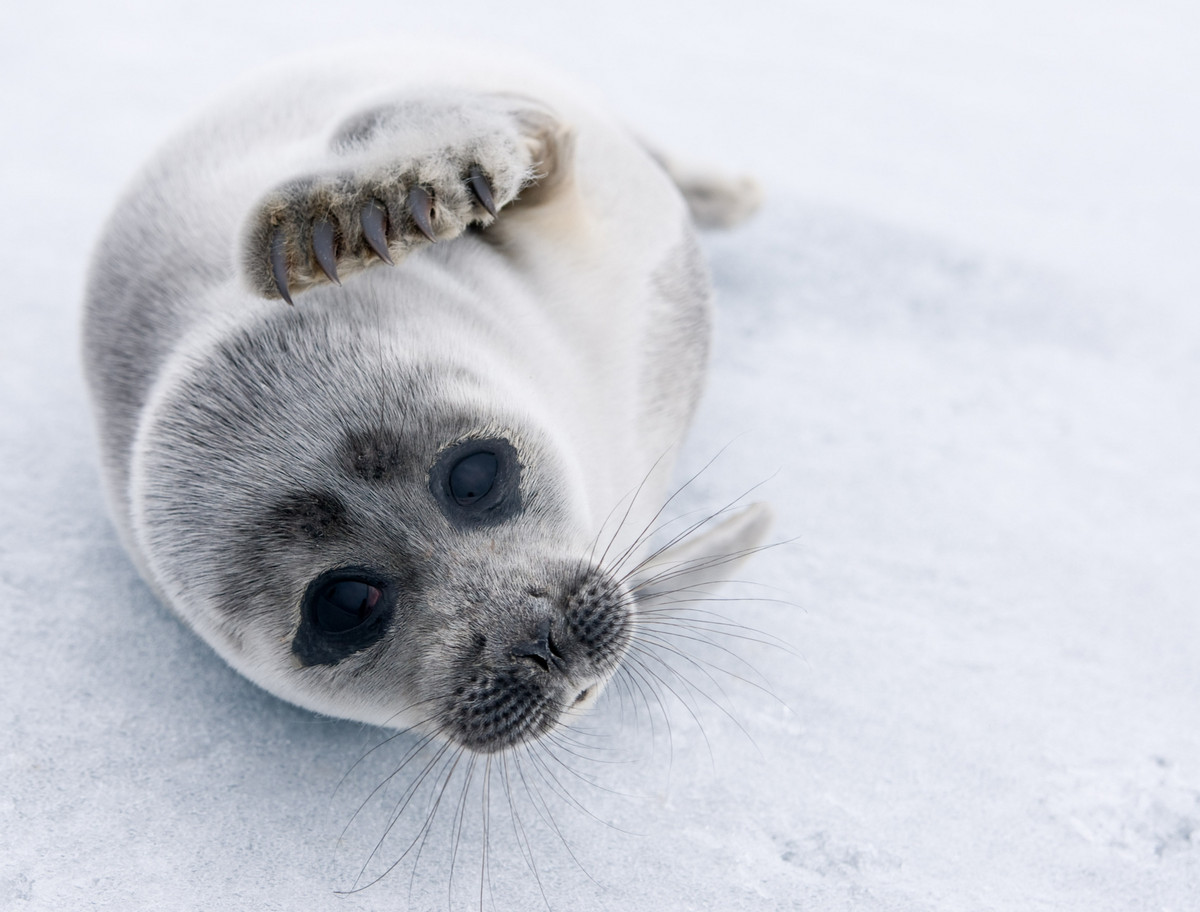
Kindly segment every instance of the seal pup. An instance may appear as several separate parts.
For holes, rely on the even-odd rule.
[[[731,223],[755,206],[753,185],[685,172],[647,148],[583,92],[531,66],[409,42],[290,63],[238,86],[168,141],[129,186],[97,244],[86,293],[83,341],[110,507],[122,541],[153,590],[238,671],[281,698],[325,714],[428,733],[486,755],[546,735],[595,699],[638,634],[639,603],[656,591],[700,588],[760,540],[768,521],[765,507],[752,507],[665,550],[646,556],[644,538],[662,506],[671,467],[701,390],[708,348],[711,290],[692,222]]]

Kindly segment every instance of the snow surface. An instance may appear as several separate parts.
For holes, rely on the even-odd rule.
[[[457,0],[449,12],[407,4],[287,2],[126,3],[9,5],[1,32],[3,332],[0,336],[0,613],[0,909],[436,909],[480,906],[480,795],[470,792],[455,856],[453,814],[443,813],[420,857],[367,890],[346,896],[400,791],[371,801],[338,842],[355,809],[412,745],[402,736],[351,769],[380,733],[290,708],[241,680],[153,600],[121,550],[105,514],[76,350],[78,309],[88,248],[122,183],[169,127],[225,81],[275,53],[411,28],[524,46],[597,85],[634,124],[669,148],[760,176],[770,200],[755,223],[707,241],[722,299],[713,379],[680,477],[728,447],[681,499],[684,510],[718,506],[753,486],[777,508],[780,546],[751,564],[714,610],[785,640],[789,649],[732,640],[755,674],[712,647],[699,654],[747,680],[680,667],[714,702],[675,684],[692,707],[670,706],[671,732],[615,695],[577,735],[602,762],[569,761],[600,784],[546,766],[594,819],[534,783],[588,874],[582,873],[518,783],[513,786],[544,892],[554,910],[1200,910],[1200,7],[1190,2],[903,2],[660,4]],[[486,909],[540,908],[543,902],[507,815],[494,795]],[[367,869],[371,877],[402,852],[411,814]]]

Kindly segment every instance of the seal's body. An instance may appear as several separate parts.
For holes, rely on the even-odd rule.
[[[164,147],[129,188],[98,246],[87,291],[84,342],[112,510],[124,543],[153,588],[236,669],[281,697],[324,713],[392,726],[423,726],[471,750],[491,752],[543,734],[597,694],[637,634],[638,599],[652,588],[637,551],[662,502],[673,458],[697,402],[708,346],[710,291],[685,199],[660,162],[601,110],[534,70],[462,62],[462,54],[389,50],[377,66],[337,57],[271,72],[233,92]],[[682,546],[672,572],[682,586],[703,577],[714,555],[754,543],[765,521],[756,510]],[[693,209],[720,221],[747,201],[737,186],[692,183]]]

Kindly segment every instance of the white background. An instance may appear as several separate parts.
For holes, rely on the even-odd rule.
[[[381,829],[377,801],[337,844],[354,809],[403,754],[382,750],[334,789],[378,734],[295,710],[243,682],[153,600],[119,548],[105,515],[77,353],[77,316],[89,248],[121,185],[170,127],[228,80],[280,53],[397,34],[396,55],[429,30],[526,49],[593,84],[642,132],[694,159],[757,175],[768,191],[764,212],[743,230],[707,240],[721,297],[714,376],[683,466],[694,471],[730,444],[682,500],[685,508],[716,507],[753,485],[777,508],[780,547],[755,561],[726,595],[767,599],[715,604],[732,619],[784,638],[791,650],[733,643],[762,677],[719,678],[726,696],[670,707],[672,736],[620,722],[633,711],[613,700],[587,732],[629,763],[599,764],[603,789],[565,780],[600,822],[560,805],[552,809],[592,881],[527,808],[539,876],[552,909],[1193,910],[1200,901],[1200,7],[1184,2],[899,3],[575,4],[460,0],[448,11],[402,3],[214,2],[175,7],[165,3],[45,4],[5,10],[0,35],[0,257],[5,285],[0,336],[0,909],[414,909],[479,906],[480,839],[468,821],[451,881],[449,832],[437,830],[420,858],[365,892],[342,897]],[[491,834],[493,907],[537,908],[543,901],[505,823]]]

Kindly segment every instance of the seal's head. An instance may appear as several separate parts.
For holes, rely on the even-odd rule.
[[[597,695],[619,664],[635,625],[630,588],[588,556],[597,548],[592,487],[571,443],[540,420],[536,399],[506,395],[505,380],[479,364],[448,363],[416,344],[363,346],[372,336],[341,312],[310,305],[223,336],[174,365],[138,434],[134,459],[134,535],[151,577],[167,600],[237,669],[278,696],[325,713],[381,725],[424,727],[474,751],[491,752],[541,735]]]

